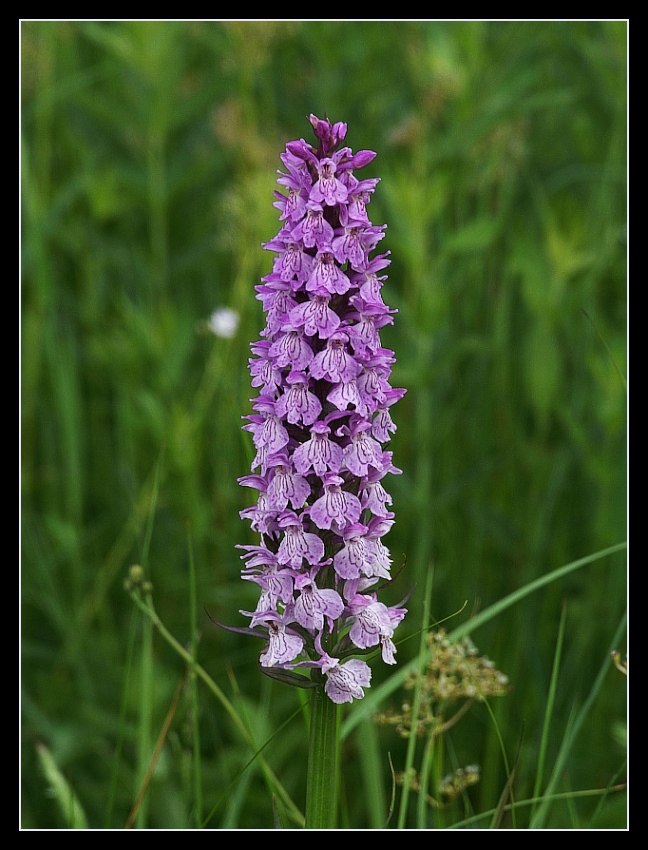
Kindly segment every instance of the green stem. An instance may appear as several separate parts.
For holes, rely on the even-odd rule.
[[[261,768],[272,793],[276,793],[288,810],[291,818],[299,825],[303,825],[303,817],[279,781],[265,761],[248,730],[233,706],[222,691],[201,665],[197,664],[195,659],[170,633],[159,618],[153,607],[153,603],[150,594],[143,600],[138,592],[130,591],[130,597],[137,607],[146,614],[162,636],[167,642],[185,661],[216,697],[229,716],[242,737],[255,753],[254,758],[258,757]],[[202,826],[204,827],[211,817],[211,813]]]
[[[311,704],[311,717],[306,796],[305,825],[307,829],[336,829],[337,799],[337,779],[339,736],[340,727],[338,706],[325,695],[323,688],[317,688],[313,693]]]

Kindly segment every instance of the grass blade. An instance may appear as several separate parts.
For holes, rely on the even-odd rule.
[[[537,771],[533,794],[534,799],[539,797],[543,779],[544,766],[549,738],[549,734],[556,693],[558,676],[566,619],[566,605],[563,604],[559,626],[558,635],[547,702],[544,719],[539,751]],[[535,806],[531,814],[532,820],[535,814]]]
[[[448,640],[455,641],[472,632],[533,592],[574,571],[625,549],[627,544],[623,542],[572,562],[540,577],[500,600],[448,634]],[[357,725],[361,719],[371,716],[378,708],[382,701],[402,686],[408,675],[415,670],[419,662],[417,657],[392,675],[389,679],[371,693],[366,695],[361,704],[357,705],[342,725],[341,735],[343,740]]]
[[[85,814],[77,796],[69,783],[58,768],[50,751],[43,743],[36,743],[36,750],[40,763],[51,790],[59,805],[68,828],[75,829],[87,829],[88,825]]]

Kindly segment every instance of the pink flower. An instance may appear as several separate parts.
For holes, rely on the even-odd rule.
[[[259,546],[243,546],[243,578],[260,586],[260,600],[245,631],[264,637],[265,647],[259,659],[263,670],[285,681],[299,682],[298,669],[320,669],[326,694],[335,704],[361,699],[372,678],[365,660],[351,657],[379,645],[384,663],[395,664],[394,631],[406,610],[387,608],[370,589],[379,582],[390,581],[391,556],[382,539],[393,525],[392,501],[383,484],[389,474],[398,473],[385,446],[396,429],[388,409],[405,393],[389,384],[395,354],[381,345],[380,332],[396,312],[385,305],[381,292],[389,252],[371,257],[386,228],[372,225],[367,211],[379,178],[359,179],[352,173],[373,161],[376,153],[342,147],[348,125],[309,117],[317,141],[314,146],[302,139],[286,144],[274,204],[280,214],[280,231],[262,247],[274,253],[273,269],[255,289],[267,322],[249,360],[252,385],[259,390],[244,428],[251,433],[256,452],[250,473],[238,481],[257,492],[257,504],[240,512],[260,536]],[[334,634],[337,658],[329,656],[321,643]]]

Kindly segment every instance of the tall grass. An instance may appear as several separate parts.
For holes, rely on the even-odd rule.
[[[248,342],[257,338],[263,319],[253,288],[271,261],[259,245],[277,230],[272,198],[279,153],[313,112],[349,122],[349,145],[378,151],[372,173],[382,178],[372,201],[372,221],[389,224],[384,244],[393,257],[385,299],[400,311],[381,337],[398,355],[392,383],[409,391],[393,412],[399,428],[390,447],[403,474],[392,481],[396,523],[387,540],[396,562],[407,556],[394,604],[415,584],[394,676],[416,663],[428,574],[435,571],[427,617],[468,633],[512,683],[508,696],[475,705],[435,748],[430,776],[478,762],[481,780],[442,810],[410,790],[406,808],[391,774],[405,769],[408,742],[366,717],[346,736],[341,757],[343,826],[381,828],[395,793],[389,826],[487,826],[500,805],[499,826],[577,828],[625,825],[624,794],[605,790],[623,784],[625,680],[609,659],[610,649],[624,650],[626,471],[626,22],[31,22],[22,23],[22,824],[25,828],[125,826],[161,740],[136,825],[155,828],[296,826],[303,811],[306,726],[300,694],[258,674],[256,641],[214,629],[204,613],[238,624],[238,610],[255,604],[254,593],[240,578],[236,543],[254,542],[238,516],[250,495],[236,484],[253,457],[240,417],[249,411]],[[486,619],[478,615],[559,568],[606,550],[608,555],[561,574]],[[206,319],[217,306],[229,306],[241,315],[237,336],[222,339],[206,331]],[[138,608],[123,585],[132,564],[143,565],[148,586]],[[387,685],[380,709],[399,705],[404,695],[376,670],[370,695]],[[165,722],[184,671],[190,671],[167,728]],[[153,624],[152,610],[176,647]]]

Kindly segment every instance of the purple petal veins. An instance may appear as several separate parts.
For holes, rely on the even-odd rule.
[[[371,676],[371,670],[364,660],[352,659],[343,664],[338,663],[326,670],[327,680],[325,686],[325,692],[333,702],[338,703],[351,702],[355,699],[360,699],[364,697],[364,688],[369,687]]]

